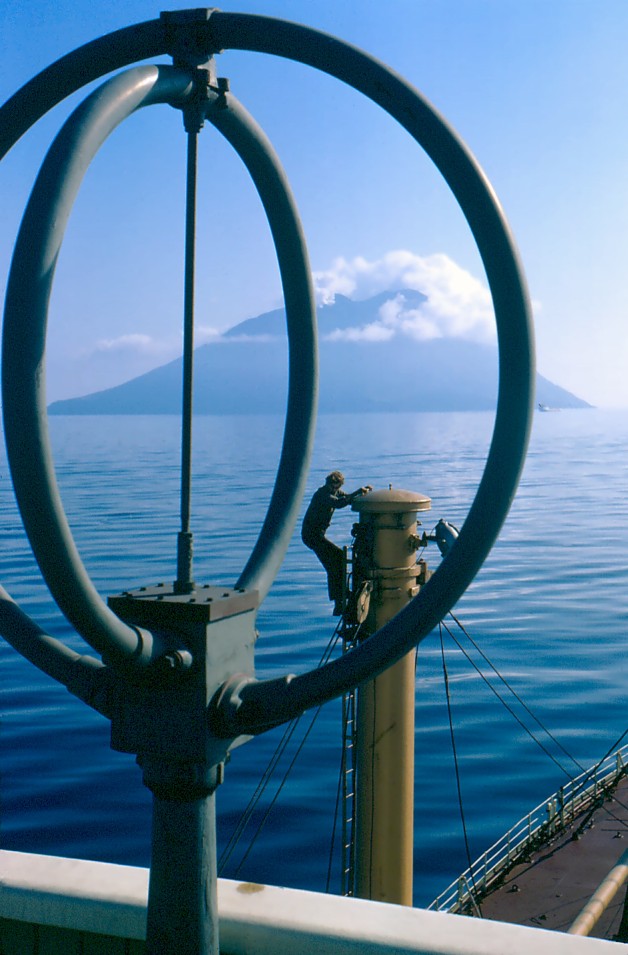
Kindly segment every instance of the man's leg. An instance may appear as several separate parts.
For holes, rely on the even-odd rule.
[[[317,543],[315,551],[325,569],[326,569],[328,578],[328,591],[329,599],[337,604],[341,601],[343,590],[344,562],[344,554],[342,549],[324,537],[323,540]]]

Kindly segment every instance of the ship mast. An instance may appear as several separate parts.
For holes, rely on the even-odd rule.
[[[413,899],[415,672],[416,654],[413,650],[374,680],[360,686],[358,693],[356,740],[357,777],[355,835],[355,896],[411,906]],[[391,619],[418,594],[429,575],[425,561],[416,559],[416,551],[424,542],[417,534],[417,513],[429,510],[432,501],[423,494],[390,488],[356,498],[351,507],[360,513],[360,523],[356,525],[353,564],[353,590],[360,597],[358,614],[364,618],[359,639],[367,639]],[[368,606],[363,595],[368,592]]]

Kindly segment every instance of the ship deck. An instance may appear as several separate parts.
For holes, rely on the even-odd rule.
[[[501,885],[481,901],[480,910],[483,918],[565,932],[619,859],[628,843],[628,777],[623,777],[613,793],[601,806],[581,812],[568,827],[510,871]],[[593,937],[628,941],[628,919],[623,915],[627,889],[622,888],[589,934]]]

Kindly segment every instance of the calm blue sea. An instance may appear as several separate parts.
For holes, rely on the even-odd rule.
[[[519,492],[494,552],[454,612],[475,642],[572,758],[544,734],[494,676],[492,684],[550,752],[551,758],[534,742],[486,683],[492,672],[461,631],[449,624],[481,672],[472,666],[446,631],[444,643],[464,808],[472,855],[478,855],[518,818],[612,746],[626,726],[628,607],[628,414],[590,410],[536,415],[528,460]],[[107,722],[26,663],[0,640],[2,678],[1,843],[4,848],[148,865],[151,801],[132,758],[109,750]],[[62,418],[50,419],[58,477],[71,526],[88,571],[102,594],[173,578],[178,509],[179,423],[174,417]],[[327,416],[320,418],[308,494],[332,467],[344,470],[349,490],[363,483],[408,488],[430,495],[434,506],[422,523],[428,531],[441,517],[462,525],[482,471],[492,427],[491,414]],[[303,744],[312,717],[304,716],[223,875],[322,890],[326,887],[340,757],[339,706],[324,707]],[[195,421],[194,490],[195,574],[197,581],[232,584],[246,561],[264,515],[277,464],[283,420],[272,417],[205,417]],[[417,659],[415,903],[426,904],[466,866],[438,633],[423,642]],[[263,675],[301,672],[317,663],[335,632],[321,567],[295,534],[285,564],[259,614],[258,672]],[[79,649],[82,645],[51,602],[22,532],[4,459],[0,462],[1,582],[41,626]],[[220,849],[226,846],[283,734],[279,729],[235,751],[218,798]],[[339,511],[332,526],[334,540],[349,544],[352,514]],[[331,889],[340,887],[337,865],[332,871]],[[440,559],[435,549],[427,558],[434,568]]]

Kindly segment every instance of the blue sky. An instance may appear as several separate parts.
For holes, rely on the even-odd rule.
[[[535,308],[539,370],[549,378],[599,406],[628,407],[627,263],[628,243],[628,4],[623,0],[386,0],[245,0],[221,9],[265,14],[303,22],[360,46],[393,67],[421,91],[455,127],[484,167],[505,209],[520,250]],[[359,297],[416,280],[432,295],[433,311],[418,323],[439,333],[491,336],[483,269],[462,214],[429,161],[392,120],[358,94],[314,70],[264,56],[227,52],[218,58],[219,74],[229,77],[233,91],[267,132],[286,168],[301,213],[321,298],[342,290]],[[90,168],[72,215],[57,272],[50,313],[48,392],[50,400],[105,388],[173,358],[180,350],[185,143],[179,114],[167,107],[152,107],[129,119],[107,142]],[[201,135],[197,312],[198,342],[212,340],[222,329],[280,304],[280,287],[273,249],[257,197],[237,158],[210,127]],[[63,54],[104,33],[157,16],[162,8],[144,0],[58,0],[53,7],[0,0],[0,101],[4,101],[30,77]],[[43,119],[0,164],[0,290],[4,291],[13,242],[34,177],[53,135],[84,93]],[[381,318],[384,326],[399,318],[391,312]]]

